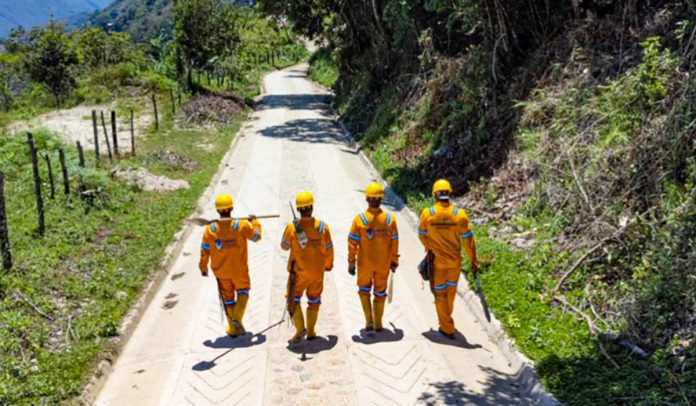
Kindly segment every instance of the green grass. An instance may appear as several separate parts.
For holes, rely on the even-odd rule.
[[[551,274],[559,260],[559,254],[553,251],[548,243],[541,241],[529,252],[513,251],[507,243],[488,237],[488,226],[475,229],[481,264],[480,277],[491,310],[502,323],[506,331],[522,352],[534,361],[545,387],[567,405],[627,404],[637,405],[672,404],[687,405],[687,396],[694,394],[694,388],[685,388],[681,394],[669,389],[674,383],[675,376],[670,373],[665,363],[664,354],[658,351],[646,360],[641,360],[628,354],[626,350],[610,343],[604,344],[608,352],[621,365],[621,369],[615,369],[601,353],[584,320],[579,319],[560,304],[551,302],[541,296],[542,292],[548,291],[547,276]],[[568,297],[577,298],[582,296],[582,291],[567,292]],[[551,230],[542,233],[542,238],[547,238]]]
[[[315,52],[311,57],[309,61],[310,65],[309,72],[309,77],[316,82],[328,88],[332,88],[336,83],[339,77],[338,68],[334,59],[333,58],[331,49],[324,47]]]
[[[163,194],[139,191],[135,186],[113,180],[108,177],[109,166],[103,161],[101,170],[93,168],[94,161],[88,152],[88,169],[80,169],[77,164],[76,152],[55,135],[44,132],[35,134],[38,149],[53,156],[54,170],[58,166],[56,149],[62,145],[68,153],[68,164],[74,190],[78,177],[82,176],[88,188],[101,190],[100,195],[93,207],[75,196],[64,197],[59,185],[55,200],[47,199],[46,168],[42,163],[43,190],[47,208],[45,236],[38,236],[29,156],[24,136],[0,136],[0,169],[6,173],[6,196],[14,264],[14,269],[0,275],[0,404],[51,404],[73,401],[81,392],[85,380],[97,355],[106,348],[108,340],[116,335],[122,318],[139,294],[144,282],[157,267],[166,247],[209,183],[239,126],[239,122],[214,130],[175,130],[166,118],[161,132],[150,134],[137,145],[138,155],[118,162],[122,166],[140,166],[175,179],[186,179],[191,188]],[[196,162],[198,168],[189,174],[178,168],[170,168],[151,159],[152,153],[167,150]],[[53,320],[42,317],[20,298],[18,293],[24,294]],[[202,143],[214,146],[212,150],[201,149]]]

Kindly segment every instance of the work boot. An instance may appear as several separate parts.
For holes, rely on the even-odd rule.
[[[384,311],[385,303],[384,301],[376,301],[373,303],[374,309],[374,320],[375,322],[374,327],[375,331],[379,332],[383,330],[382,319]]]
[[[238,334],[243,336],[246,332],[242,322],[249,298],[248,294],[237,294],[237,301],[235,305],[234,312],[233,322]]]
[[[374,326],[372,309],[371,300],[369,295],[359,295],[366,321],[365,331],[370,331],[374,330]]]
[[[304,319],[302,311],[300,306],[297,306],[294,312],[293,317],[293,323],[296,329],[296,333],[289,341],[290,344],[296,344],[300,342],[307,332],[305,328]]]
[[[307,339],[312,340],[316,338],[317,334],[315,328],[317,321],[318,317],[319,309],[307,309]]]
[[[231,337],[235,338],[239,335],[235,325],[234,318],[234,313],[235,305],[227,305],[224,306],[228,323],[226,329],[226,334]]]
[[[447,338],[451,340],[454,340],[455,338],[455,334],[453,333],[447,333],[440,328],[438,330],[440,334]]]

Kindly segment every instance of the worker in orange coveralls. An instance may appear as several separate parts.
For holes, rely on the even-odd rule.
[[[247,239],[257,243],[261,238],[262,227],[255,216],[251,215],[246,219],[234,219],[230,217],[234,207],[233,198],[225,193],[216,197],[215,206],[220,216],[220,220],[211,222],[205,229],[201,249],[201,255],[199,266],[202,276],[207,277],[209,262],[217,281],[219,293],[227,318],[228,323],[226,333],[233,338],[246,333],[242,321],[249,299],[250,281],[248,265]]]
[[[384,194],[383,186],[376,182],[372,182],[367,187],[365,193],[369,208],[354,218],[348,237],[348,271],[351,275],[355,275],[357,261],[357,277],[358,292],[366,320],[365,331],[379,331],[383,329],[382,321],[387,293],[389,271],[395,272],[398,266],[398,232],[395,217],[380,208]],[[371,290],[374,296],[374,302],[371,302]]]
[[[328,225],[312,216],[313,212],[314,198],[310,192],[304,191],[296,196],[296,207],[300,214],[300,218],[287,225],[281,241],[281,248],[286,251],[290,251],[288,266],[289,277],[288,284],[288,311],[291,315],[296,331],[295,335],[289,340],[290,344],[299,343],[305,335],[311,340],[317,337],[316,327],[323,288],[324,273],[333,269],[334,249]],[[306,328],[301,305],[301,297],[306,293],[307,299],[307,321]]]
[[[476,251],[476,245],[470,225],[469,217],[465,211],[450,203],[452,188],[447,180],[441,179],[434,183],[432,193],[436,200],[434,205],[424,209],[421,214],[418,232],[420,240],[433,264],[432,284],[434,292],[436,309],[439,321],[439,333],[450,339],[454,339],[456,331],[452,317],[453,308],[462,262],[461,247],[465,250],[471,265],[472,274],[476,276],[478,269]]]

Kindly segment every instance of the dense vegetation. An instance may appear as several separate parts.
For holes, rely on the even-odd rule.
[[[144,44],[134,44],[129,35],[92,28],[81,31],[68,31],[57,22],[28,31],[18,30],[3,43],[4,51],[0,55],[0,120],[3,127],[18,118],[29,118],[60,106],[71,107],[81,103],[107,103],[123,117],[132,104],[137,116],[150,113],[149,96],[154,93],[160,100],[160,128],[151,125],[137,141],[137,156],[124,155],[112,164],[103,158],[98,168],[90,151],[85,169],[79,166],[76,149],[59,135],[43,130],[34,134],[38,150],[52,158],[57,185],[61,185],[57,149],[65,149],[70,180],[70,196],[64,196],[59,186],[54,199],[48,198],[48,173],[42,159],[40,166],[46,209],[46,234],[38,234],[30,155],[25,133],[0,135],[0,170],[5,176],[5,194],[14,267],[0,273],[0,404],[44,404],[75,403],[96,360],[108,350],[125,314],[139,294],[144,282],[157,270],[165,249],[213,176],[238,127],[241,115],[226,117],[225,124],[199,126],[188,124],[189,111],[202,118],[209,112],[195,109],[233,105],[230,111],[243,112],[245,99],[258,95],[260,77],[266,71],[296,63],[304,55],[295,35],[249,9],[230,8],[215,1],[179,1],[177,12],[195,12],[197,7],[216,6],[231,38],[235,38],[234,47],[206,48],[206,58],[191,66],[185,58],[192,53],[191,47],[205,43],[210,27],[200,27],[200,33],[177,32]],[[143,190],[136,184],[109,176],[114,168],[143,168],[155,174],[188,181],[190,188],[162,194]],[[182,90],[184,106],[177,106],[177,115],[172,114],[170,92]],[[282,49],[285,55],[272,65],[259,56]],[[205,20],[201,24],[219,24],[223,21]],[[85,126],[90,126],[90,117],[85,117]]]
[[[547,387],[568,404],[690,404],[696,397],[696,133],[696,85],[692,73],[696,63],[696,4],[692,1],[633,1],[468,0],[415,2],[391,0],[351,2],[306,0],[289,2],[262,0],[266,12],[286,14],[307,35],[324,38],[330,45],[313,59],[312,77],[336,88],[338,109],[383,174],[413,207],[421,205],[433,178],[450,177],[474,215],[487,223],[479,231],[483,270],[482,277],[496,314],[524,352],[533,358]],[[515,242],[515,251],[499,239]]]

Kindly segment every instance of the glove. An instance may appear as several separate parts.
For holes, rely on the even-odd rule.
[[[354,263],[349,263],[348,268],[348,272],[351,276],[355,276],[356,272],[356,264]]]
[[[434,253],[431,251],[427,251],[426,256],[426,260],[427,258],[428,262],[433,262],[434,260]]]
[[[391,263],[390,266],[391,272],[394,273],[395,273],[398,267],[398,264],[396,263]]]
[[[247,217],[249,221],[253,221],[257,219],[257,216],[253,214],[249,214],[251,215],[247,215],[249,216]]]
[[[208,272],[201,272],[201,276],[204,277],[208,277]]]
[[[472,262],[474,263],[471,263],[471,271],[474,278],[478,277],[477,276],[478,270],[478,266],[476,262]]]

